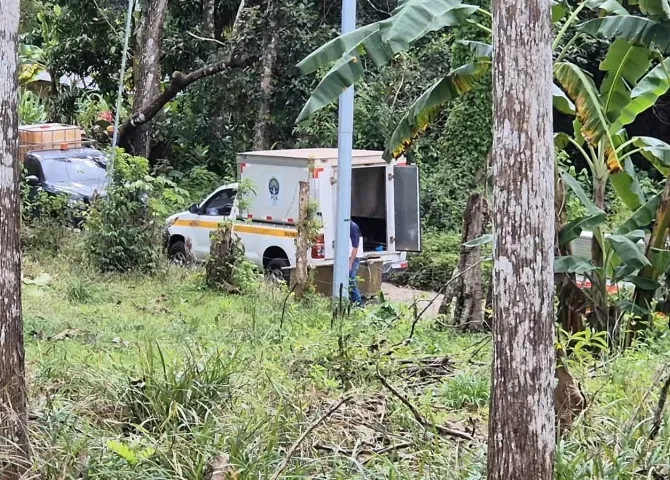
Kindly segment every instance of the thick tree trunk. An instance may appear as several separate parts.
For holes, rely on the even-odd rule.
[[[273,80],[277,57],[278,29],[275,22],[271,20],[269,31],[265,33],[262,63],[262,72],[260,85],[261,91],[261,97],[256,121],[254,131],[254,149],[258,151],[271,149],[271,111],[273,88]]]
[[[21,166],[18,156],[18,75],[17,66],[19,11],[19,0],[0,0],[0,201],[0,324],[0,473],[2,480],[18,479],[26,468],[29,454],[27,433],[26,396],[21,295],[21,253],[19,232],[20,220],[19,178]],[[7,457],[11,459],[11,465],[7,465]]]
[[[310,199],[309,182],[302,180],[299,184],[299,209],[298,236],[296,242],[296,262],[295,283],[296,281],[295,292],[296,298],[301,299],[307,291],[309,279],[307,258],[311,242],[310,235],[310,226],[309,209]]]
[[[203,0],[204,31],[210,38],[215,38],[216,34],[215,20],[216,4],[216,0]]]
[[[463,245],[482,236],[485,232],[487,212],[486,198],[482,193],[476,192],[471,195],[468,201],[464,215],[459,263],[457,269],[457,275],[461,276],[454,281],[453,288],[446,292],[440,310],[440,314],[449,314],[455,297],[455,304],[453,310],[454,323],[464,331],[473,332],[484,330],[482,275],[481,260],[481,247],[469,248]]]
[[[149,106],[160,93],[161,69],[161,52],[163,41],[164,27],[168,4],[168,0],[150,0],[147,11],[140,20],[137,30],[137,38],[134,56],[134,66],[133,73],[135,90],[132,114],[137,114]],[[146,122],[134,129],[127,139],[127,147],[135,155],[148,157],[150,152],[151,130],[150,122]]]
[[[553,310],[554,206],[554,152],[552,122],[552,70],[550,1],[542,0],[493,0],[494,24],[494,213],[494,351],[489,432],[488,478],[492,480],[549,480],[553,478],[554,426],[554,321]]]

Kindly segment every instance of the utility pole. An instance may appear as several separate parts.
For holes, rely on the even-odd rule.
[[[339,97],[338,145],[337,190],[335,260],[333,280],[333,299],[336,303],[341,296],[348,298],[349,276],[349,259],[351,211],[351,179],[353,140],[354,106],[354,87],[352,86]],[[342,9],[342,35],[355,30],[356,18],[356,0],[343,0]]]

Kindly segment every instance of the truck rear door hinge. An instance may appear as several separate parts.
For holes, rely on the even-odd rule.
[[[393,181],[394,178],[394,174],[393,173],[389,173],[388,175],[388,179],[389,181]]]

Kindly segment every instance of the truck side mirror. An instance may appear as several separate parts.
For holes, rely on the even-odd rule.
[[[200,208],[198,204],[194,204],[189,207],[189,213],[195,214],[199,214],[200,212]]]
[[[38,177],[34,175],[30,175],[25,178],[27,184],[32,187],[36,187],[39,186],[40,183]]]

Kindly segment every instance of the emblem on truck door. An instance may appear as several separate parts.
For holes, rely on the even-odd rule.
[[[280,190],[280,188],[279,181],[274,177],[272,177],[269,182],[268,186],[272,203],[276,205],[278,202],[278,198]]]

